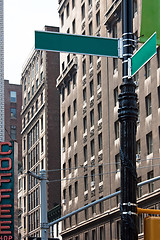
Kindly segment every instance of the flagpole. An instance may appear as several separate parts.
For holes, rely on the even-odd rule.
[[[120,210],[121,214],[121,240],[138,240],[137,221],[137,216],[136,193],[137,186],[136,179],[136,124],[138,113],[136,104],[137,100],[137,96],[135,92],[135,85],[133,79],[128,77],[128,59],[132,56],[133,52],[134,39],[133,38],[133,0],[122,0],[122,27],[123,49],[122,74],[122,79],[121,92],[119,96],[119,109],[118,114],[121,125],[121,141],[120,145],[121,167],[121,206]]]

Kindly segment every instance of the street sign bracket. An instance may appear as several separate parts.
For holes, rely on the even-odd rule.
[[[123,58],[123,40],[124,39],[120,38],[118,40],[118,58]]]
[[[128,78],[131,78],[132,77],[131,72],[132,68],[131,63],[131,58],[128,58]]]

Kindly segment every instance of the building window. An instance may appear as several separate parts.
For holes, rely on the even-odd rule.
[[[70,61],[70,54],[68,54],[67,57],[67,63],[71,62]],[[69,88],[69,92],[68,95],[70,93],[70,89]],[[70,80],[69,83],[70,85]]]
[[[62,125],[64,128],[65,124],[65,112],[63,112],[62,117]]]
[[[65,88],[62,88],[62,103],[65,99]]]
[[[44,141],[42,136],[41,141],[41,153],[45,152],[44,151]]]
[[[76,85],[76,81],[77,75],[75,73],[73,76],[73,89],[74,89]]]
[[[90,68],[94,67],[93,66],[93,56],[91,54],[89,57]]]
[[[83,149],[84,161],[84,162],[87,161],[87,145],[85,145]]]
[[[91,98],[94,94],[94,88],[93,79],[90,83],[90,96]]]
[[[88,209],[89,208],[85,209],[85,220],[89,219],[88,218]],[[88,233],[85,233],[85,240],[89,240],[88,235]]]
[[[98,167],[99,171],[99,182],[102,182],[103,180],[103,165],[101,165]]]
[[[85,133],[87,129],[87,119],[86,115],[83,119],[83,132]]]
[[[151,70],[150,61],[146,63],[145,66],[145,78],[148,79],[146,78],[150,77],[151,73]]]
[[[98,11],[96,15],[96,26],[99,27],[100,25],[100,11]]]
[[[82,21],[85,17],[85,4],[83,4],[81,8],[81,15]]]
[[[98,105],[98,120],[102,119],[102,104],[101,101]]]
[[[71,145],[71,132],[69,132],[68,135],[68,147],[72,146]]]
[[[63,176],[65,179],[66,175],[66,163],[64,163],[63,166]]]
[[[102,150],[103,146],[102,139],[102,134],[101,132],[98,136],[98,147],[99,151]]]
[[[94,124],[94,111],[93,109],[90,113],[90,122],[91,128]]]
[[[76,31],[76,29],[75,18],[72,23],[72,31],[74,35]]]
[[[99,209],[100,213],[103,213],[104,211],[104,202],[102,200],[99,204]],[[103,198],[103,196],[99,197],[102,198]]]
[[[68,81],[67,88],[67,95],[71,94],[70,93],[70,81]]]
[[[66,189],[64,189],[63,192],[63,198],[65,201],[66,197]]]
[[[120,172],[120,155],[119,152],[116,156],[115,154],[115,163],[116,169],[116,173],[119,172]]]
[[[104,227],[100,227],[100,232],[99,230],[100,234],[100,240],[105,240],[104,229]]]
[[[148,155],[152,153],[153,151],[153,143],[152,136],[152,132],[151,132],[146,135],[147,149],[147,153]]]
[[[114,90],[114,106],[117,106],[118,102],[118,85]]]
[[[137,7],[137,0],[133,0],[133,15],[134,17],[138,10]]]
[[[64,24],[64,12],[62,13],[60,19],[61,17],[61,26],[65,25]]]
[[[84,177],[84,191],[87,191],[88,189],[88,177],[87,173]]]
[[[76,114],[77,110],[77,103],[76,98],[73,103],[73,108],[74,116]]]
[[[69,200],[72,200],[72,186],[70,184],[69,189]]]
[[[26,77],[24,80],[24,92],[26,89]]]
[[[63,153],[65,150],[65,144],[66,146],[65,136],[63,139]]]
[[[92,0],[88,0],[88,4],[89,6],[92,5]]]
[[[150,170],[147,174],[147,178],[148,180],[154,178],[154,174],[153,169],[151,172]],[[148,187],[149,193],[153,192],[154,190],[154,183],[152,182],[153,183],[148,183]]]
[[[90,22],[89,27],[89,35],[93,35],[93,27],[92,22]]]
[[[43,80],[43,72],[41,72],[40,77],[41,83]]]
[[[11,138],[12,140],[16,140],[16,126],[12,125],[10,127],[10,132]]]
[[[24,136],[23,143],[23,149],[25,152],[26,148],[26,138]]]
[[[138,72],[134,75],[133,80],[134,78],[134,82],[137,88],[139,85],[139,72]]]
[[[41,106],[43,103],[43,91],[41,94]]]
[[[142,195],[142,186],[138,187],[137,188],[137,195],[139,199]],[[141,176],[137,178],[137,183],[140,183],[142,180]]]
[[[10,108],[10,116],[12,119],[16,119],[16,108]]]
[[[75,6],[75,0],[72,0],[72,10]]]
[[[116,201],[117,207],[120,203],[120,195],[119,193],[116,197]],[[120,191],[120,187],[116,189],[116,192],[119,192]]]
[[[118,59],[117,58],[113,58],[113,74],[115,74],[118,70]]]
[[[114,123],[115,131],[115,140],[119,138],[119,121],[118,120]]]
[[[26,106],[26,96],[24,99],[24,106]]]
[[[117,38],[117,21],[113,26],[113,38]]]
[[[32,96],[34,93],[34,84],[32,87]]]
[[[117,221],[117,240],[121,240],[121,222],[119,221]]]
[[[140,141],[139,139],[136,143],[136,154],[140,154],[141,152],[141,148]]]
[[[152,112],[151,98],[151,94],[149,94],[149,95],[145,97],[146,109],[146,116],[149,116]]]
[[[90,143],[91,151],[91,156],[94,156],[95,154],[95,146],[94,141],[93,139]]]
[[[77,140],[77,125],[74,129],[74,142],[78,141]]]
[[[102,71],[98,72],[97,77],[97,86],[101,86],[101,72]]]
[[[43,130],[43,116],[42,114],[41,121],[41,130]]]
[[[96,212],[96,205],[93,205],[92,208],[92,215],[95,216]],[[93,200],[93,202],[94,202],[94,201]]]
[[[66,15],[68,19],[69,16],[69,4],[68,2],[66,9]]]
[[[158,91],[158,106],[160,109],[160,87],[159,85],[157,89]]]
[[[36,111],[38,111],[38,99],[36,102]]]
[[[28,112],[27,116],[27,120],[29,123],[30,119],[30,112]]]
[[[30,101],[30,90],[28,93],[28,101]]]
[[[74,166],[76,170],[78,167],[78,158],[76,153],[74,156]]]
[[[86,88],[84,88],[83,91],[83,101],[85,102],[87,97]]]
[[[12,102],[16,103],[17,99],[16,98],[16,92],[14,91],[10,91],[10,102]]]
[[[83,76],[87,75],[86,74],[86,61],[85,59],[82,63],[82,66]]]
[[[91,171],[91,182],[95,182],[95,169]]]
[[[159,131],[159,149],[160,147],[160,126],[158,127]]]
[[[71,107],[69,105],[68,110],[68,121],[72,120],[71,119]]]
[[[37,78],[36,83],[36,89],[38,89],[39,81]]]
[[[71,173],[72,169],[71,163],[71,159],[69,159],[68,162],[69,174]]]
[[[79,196],[78,195],[78,181],[76,181],[75,184],[75,197]]]

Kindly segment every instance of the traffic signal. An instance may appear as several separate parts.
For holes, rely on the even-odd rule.
[[[149,216],[145,218],[144,221],[144,240],[159,240],[160,238],[160,217],[151,217]]]

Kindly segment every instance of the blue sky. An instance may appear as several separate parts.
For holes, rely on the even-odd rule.
[[[22,68],[34,46],[34,30],[42,30],[45,25],[55,26],[59,26],[59,19],[57,10],[58,8],[58,0],[4,0],[4,60],[5,58],[4,67],[4,77],[12,83],[19,84],[22,72]]]

